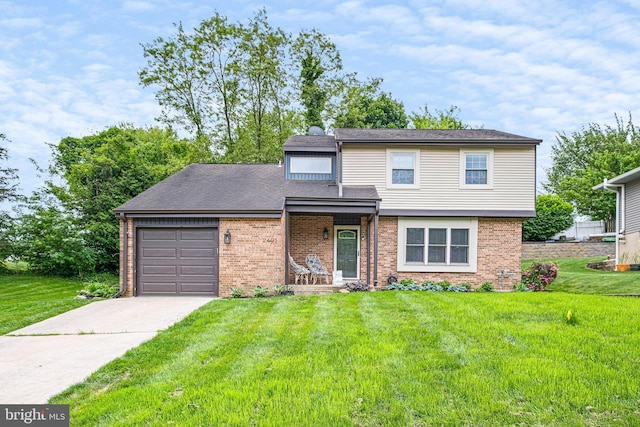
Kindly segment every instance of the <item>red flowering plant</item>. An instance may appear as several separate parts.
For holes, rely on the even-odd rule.
[[[543,291],[557,278],[558,272],[558,266],[552,262],[533,262],[528,268],[522,272],[522,283],[526,285],[531,291]]]

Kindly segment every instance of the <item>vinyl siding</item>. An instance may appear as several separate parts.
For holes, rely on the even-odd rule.
[[[503,147],[493,148],[493,189],[460,189],[460,149],[474,149],[474,147],[422,147],[420,151],[420,189],[386,189],[386,146],[363,145],[351,146],[344,144],[343,149],[343,184],[348,185],[375,185],[382,199],[381,209],[451,210],[535,210],[535,147]],[[403,149],[394,145],[393,149]]]
[[[640,180],[636,180],[626,184],[625,192],[625,212],[626,216],[625,233],[626,234],[632,233],[640,231]]]

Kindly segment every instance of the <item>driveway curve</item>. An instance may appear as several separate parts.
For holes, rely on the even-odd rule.
[[[103,365],[153,337],[160,331],[181,320],[195,310],[214,299],[213,297],[147,297],[125,298],[97,301],[21,329],[0,337],[0,404],[44,404],[53,396],[63,391],[72,385],[83,380]]]

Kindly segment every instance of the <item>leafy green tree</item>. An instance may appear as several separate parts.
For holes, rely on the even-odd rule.
[[[21,213],[11,226],[12,247],[11,252],[14,257],[28,263],[31,270],[44,274],[67,276],[76,276],[94,270],[95,262],[95,252],[89,245],[87,231],[77,224],[72,216],[50,202],[43,203],[39,196],[33,196],[23,207]]]
[[[605,178],[611,178],[640,166],[640,129],[632,123],[631,114],[626,122],[616,115],[616,126],[590,124],[581,130],[569,134],[561,133],[556,136],[557,142],[552,148],[552,165],[547,172],[547,182],[544,186],[546,190],[559,196],[576,207],[579,214],[590,216],[593,220],[605,220],[609,225],[607,229],[611,230],[615,216],[615,194],[605,191],[593,191],[592,187],[602,183]]]
[[[272,153],[281,151],[282,144],[291,134],[291,124],[285,122],[290,116],[290,89],[287,78],[287,56],[291,43],[290,38],[282,29],[270,26],[265,9],[260,9],[247,24],[228,22],[227,18],[216,12],[212,18],[202,22],[189,34],[178,24],[176,34],[166,39],[157,37],[152,43],[142,45],[147,64],[138,74],[143,85],[157,87],[156,97],[163,109],[162,119],[169,124],[176,123],[193,132],[196,139],[204,146],[209,144],[220,162],[238,162],[239,153],[251,152],[253,157],[239,160],[250,162],[274,162],[282,157],[281,152],[275,159]]]
[[[83,240],[95,253],[97,271],[110,271],[117,269],[119,249],[118,232],[119,223],[113,212],[114,208],[191,163],[211,160],[210,152],[202,152],[202,148],[186,140],[178,139],[172,131],[155,128],[138,129],[125,125],[110,128],[97,134],[80,138],[66,137],[57,146],[53,146],[53,159],[49,170],[53,176],[62,178],[62,184],[52,181],[48,182],[49,191],[56,196],[64,208],[65,218],[73,218],[78,227],[86,231]]]
[[[332,128],[407,128],[408,120],[402,102],[393,99],[391,95],[380,90],[382,79],[369,79],[364,82],[359,82],[353,74],[345,84],[344,93],[337,107],[337,114]]]
[[[291,80],[296,84],[300,99],[304,108],[305,128],[307,129],[311,126],[317,126],[324,129],[326,121],[330,112],[327,108],[327,104],[331,98],[337,95],[339,88],[343,81],[341,57],[337,48],[325,35],[314,29],[301,32],[294,41],[291,48],[294,73]]]
[[[9,156],[6,148],[0,144],[0,203],[16,200],[19,196],[16,181],[18,180],[17,169],[8,167],[4,163],[9,161]],[[10,254],[11,250],[11,245],[8,235],[8,231],[12,222],[11,216],[5,211],[0,211],[0,271],[5,269],[3,262]],[[6,141],[6,136],[0,133],[0,142]]]
[[[571,226],[574,220],[574,206],[566,202],[556,195],[550,194],[536,196],[536,217],[527,219],[523,221],[523,239],[526,241],[543,241],[548,239],[555,234],[564,230]]]
[[[460,109],[456,106],[451,106],[446,110],[442,110],[436,109],[435,113],[430,112],[427,104],[423,105],[417,112],[413,112],[408,116],[415,129],[470,129],[469,125],[464,123],[458,116]]]

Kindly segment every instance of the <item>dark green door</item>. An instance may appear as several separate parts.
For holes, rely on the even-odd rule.
[[[342,276],[345,278],[358,278],[358,232],[355,230],[337,230],[336,255],[336,270],[342,270]]]

